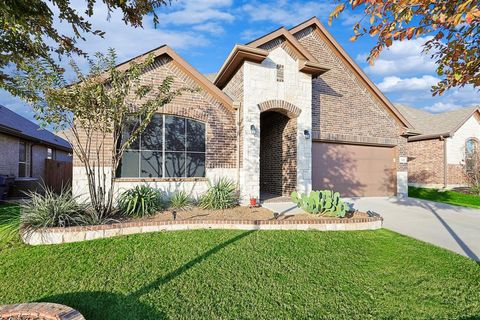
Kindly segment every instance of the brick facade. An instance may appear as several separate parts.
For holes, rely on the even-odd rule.
[[[461,185],[466,185],[469,183],[468,182],[465,175],[465,170],[463,165],[455,164],[448,164],[447,173],[448,179],[447,183],[450,185],[454,186]]]
[[[408,144],[408,179],[410,184],[427,185],[444,185],[444,142],[439,139],[435,139],[433,140],[425,140],[410,142]]]
[[[206,168],[232,168],[236,167],[236,134],[235,115],[234,111],[218,102],[214,97],[204,90],[200,90],[196,92],[184,92],[179,96],[175,97],[171,103],[158,110],[159,113],[175,115],[191,118],[206,123]],[[153,66],[142,75],[140,83],[143,85],[160,85],[167,76],[174,76],[173,90],[184,88],[198,88],[198,85],[171,59],[161,58],[156,60]],[[101,165],[110,166],[111,162],[109,156],[111,153],[113,139],[105,139],[105,155]],[[75,155],[74,160],[74,166],[82,167],[82,164]],[[100,143],[102,139],[100,135],[92,140],[95,143]],[[84,138],[82,143],[86,142],[85,135]]]
[[[289,196],[296,188],[296,148],[296,118],[292,119],[280,113],[271,111],[261,113],[260,144],[260,191],[263,192],[276,195]]]
[[[312,129],[313,137],[323,139],[330,134],[343,135],[347,141],[357,139],[380,138],[399,139],[399,124],[379,101],[373,97],[364,84],[358,78],[332,50],[324,39],[312,28],[308,28],[294,35],[305,48],[323,65],[331,69],[312,81]]]
[[[287,196],[291,191],[310,192],[312,185],[312,140],[387,146],[395,147],[395,157],[406,156],[406,139],[401,136],[404,126],[379,96],[374,94],[367,81],[363,80],[355,70],[345,62],[323,36],[311,26],[294,34],[283,34],[258,46],[255,59],[238,60],[240,66],[227,64],[236,72],[223,87],[223,93],[232,99],[237,109],[224,105],[214,91],[185,92],[158,112],[192,118],[206,123],[206,176],[215,169],[228,169],[228,176],[235,176],[239,184],[242,203],[248,202],[249,197],[259,198],[261,191]],[[173,60],[165,55],[156,59],[155,65],[142,76],[141,84],[160,84],[166,76],[174,76],[174,88],[195,87],[200,83],[199,78],[193,79],[178,62],[178,57]],[[397,193],[406,193],[407,165],[396,162]],[[302,67],[306,57],[314,66]],[[282,78],[278,78],[278,66],[282,68]],[[311,133],[311,139],[307,138],[304,132]],[[318,67],[315,59],[326,68]],[[78,171],[81,164],[75,161]],[[100,165],[110,165],[108,160]],[[227,171],[217,171],[223,175]],[[185,180],[183,186],[189,184]],[[110,144],[106,148],[114,147]]]
[[[224,86],[223,90],[228,96],[232,98],[234,102],[239,106],[238,115],[238,136],[242,137],[243,133],[243,113],[244,87],[244,66],[242,65],[229,82]],[[238,154],[239,159],[238,160],[240,168],[242,167],[243,163],[243,139],[239,139],[238,144],[239,149]]]

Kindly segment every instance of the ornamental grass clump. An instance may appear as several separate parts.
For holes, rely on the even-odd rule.
[[[207,192],[200,197],[199,206],[203,209],[214,209],[212,210],[225,209],[230,208],[238,205],[238,198],[239,200],[236,184],[232,181],[225,178],[222,178],[212,184],[209,180],[209,188]]]
[[[25,230],[39,229],[51,227],[64,227],[89,224],[85,218],[92,214],[88,204],[81,201],[76,197],[72,195],[71,189],[64,189],[58,194],[45,186],[42,193],[32,192],[25,193],[30,199],[20,205],[22,213],[20,219],[21,225]],[[99,216],[96,224],[105,222]]]
[[[162,200],[161,196],[160,191],[156,189],[146,185],[142,185],[126,191],[120,195],[119,202],[119,208],[122,213],[127,216],[139,218],[152,215],[160,209],[162,208]]]

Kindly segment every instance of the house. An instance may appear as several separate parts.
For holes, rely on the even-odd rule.
[[[0,105],[0,176],[14,177],[17,188],[23,190],[33,188],[41,181],[45,179],[45,173],[46,159],[54,159],[62,161],[72,161],[71,153],[72,149],[68,142],[63,139],[44,129],[42,129],[36,124],[17,114],[4,106]]]
[[[407,145],[408,155],[408,177],[409,185],[434,188],[449,188],[466,186],[465,170],[468,166],[473,154],[480,149],[480,107],[465,108],[453,111],[436,114],[401,105],[396,106],[419,134],[409,136]]]
[[[146,53],[156,56],[155,66],[145,73],[142,81],[159,83],[168,75],[174,76],[177,86],[195,86],[202,90],[185,93],[160,110],[139,140],[149,142],[133,143],[125,155],[116,176],[118,192],[145,183],[169,192],[184,190],[193,195],[201,194],[208,187],[207,180],[225,177],[238,182],[243,203],[251,197],[287,196],[293,191],[307,192],[313,189],[330,188],[341,192],[342,196],[382,196],[405,195],[407,191],[407,164],[398,160],[407,157],[407,139],[412,126],[390,101],[385,97],[319,21],[315,16],[292,29],[280,28],[247,44],[234,47],[217,73],[206,78],[166,45]],[[86,176],[81,163],[74,159],[74,191],[79,194],[87,194]],[[117,67],[128,68],[129,60]]]

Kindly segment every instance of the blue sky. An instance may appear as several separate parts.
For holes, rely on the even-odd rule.
[[[374,42],[374,38],[364,37],[354,42],[348,41],[352,34],[352,25],[358,18],[358,13],[344,12],[331,26],[327,25],[328,15],[335,6],[334,2],[324,1],[245,1],[222,0],[173,0],[171,6],[158,10],[160,24],[155,28],[150,17],[145,17],[143,29],[128,27],[122,22],[120,12],[113,12],[109,20],[106,8],[101,5],[96,5],[96,13],[90,20],[93,26],[106,32],[105,39],[87,35],[87,41],[80,43],[80,47],[91,54],[97,51],[105,52],[109,47],[116,48],[120,62],[166,43],[172,47],[185,59],[202,73],[211,73],[217,71],[232,48],[237,43],[244,44],[282,26],[292,27],[314,16],[319,18],[338,41],[393,103],[402,103],[433,112],[440,112],[480,104],[480,93],[471,87],[452,90],[440,97],[431,97],[430,86],[436,83],[435,63],[426,55],[421,53],[421,45],[425,42],[425,38],[395,43],[388,51],[384,51],[374,65],[370,66],[365,60]],[[0,90],[0,103],[32,120],[33,115],[29,107],[19,100]],[[84,10],[84,1],[72,0],[73,5],[80,10]],[[68,26],[58,22],[59,28],[65,32],[70,32]]]

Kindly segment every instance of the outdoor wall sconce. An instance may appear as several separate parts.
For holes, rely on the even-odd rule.
[[[255,126],[255,125],[252,124],[250,127],[251,133],[252,135],[256,136],[257,132],[257,130]]]
[[[308,130],[304,130],[304,136],[306,140],[309,140],[310,138],[310,132]]]

